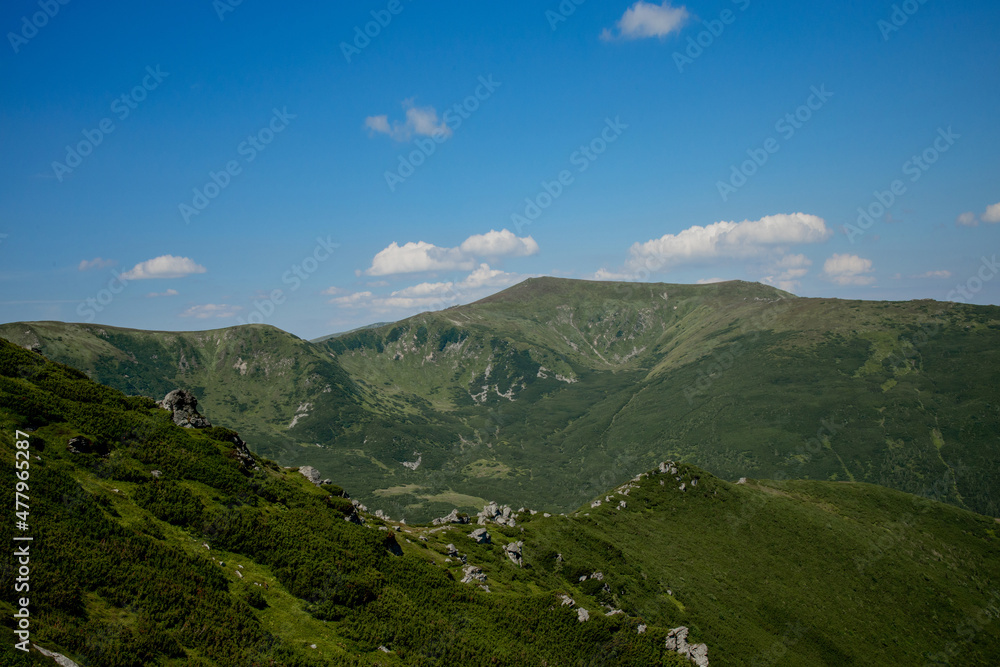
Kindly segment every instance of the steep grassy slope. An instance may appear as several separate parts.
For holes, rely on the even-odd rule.
[[[545,278],[530,280],[476,303],[360,330],[311,344],[269,327],[247,327],[196,334],[146,333],[92,326],[33,323],[1,326],[0,334],[22,345],[39,344],[44,352],[124,391],[159,396],[175,386],[194,390],[211,420],[241,422],[252,447],[286,465],[311,464],[328,476],[349,476],[360,498],[394,516],[418,520],[476,506],[489,499],[562,511],[668,457],[696,464],[722,477],[795,478],[863,481],[930,496],[989,515],[1000,516],[1000,320],[1000,309],[931,302],[881,303],[799,298],[768,286],[739,282],[700,286],[590,282]]]
[[[147,399],[126,396],[0,340],[0,494],[13,498],[16,451],[29,451],[28,488],[32,545],[30,605],[33,641],[92,667],[143,665],[683,665],[665,646],[668,628],[691,627],[691,641],[708,643],[712,665],[990,665],[1000,663],[1000,545],[997,521],[951,506],[871,485],[807,481],[730,484],[690,465],[644,475],[566,517],[521,512],[517,527],[487,525],[492,541],[481,545],[467,537],[475,525],[411,526],[367,517],[364,527],[344,520],[356,511],[335,486],[319,488],[264,459],[239,457],[233,431],[219,427],[198,431],[181,429]],[[24,657],[7,642],[0,649],[1,664],[52,665],[33,654]],[[447,545],[486,574],[485,586],[458,583],[465,566]],[[70,453],[65,444],[70,437],[86,437],[100,453]],[[522,567],[515,566],[503,548],[521,541]],[[14,610],[6,596],[0,603],[0,613],[9,629]],[[0,586],[11,590],[15,573],[9,566],[0,571]],[[28,450],[15,446],[15,430],[28,431]]]
[[[16,463],[29,504],[30,548],[30,624],[32,641],[90,666],[211,665],[460,665],[590,664],[603,660],[618,664],[683,664],[662,644],[666,629],[651,626],[649,633],[636,633],[636,619],[597,616],[584,625],[549,592],[487,594],[457,581],[419,546],[372,522],[362,527],[344,519],[355,516],[355,508],[336,487],[315,488],[296,472],[282,470],[269,461],[239,457],[234,432],[217,427],[198,432],[181,429],[148,399],[129,397],[89,381],[81,374],[0,340],[0,495],[14,501]],[[35,653],[24,655],[7,640],[0,648],[0,660],[4,665],[45,664]],[[15,608],[5,595],[0,610],[10,638]],[[0,586],[13,591],[16,573],[10,563],[0,571]],[[76,453],[67,449],[68,438],[87,438],[75,441]]]

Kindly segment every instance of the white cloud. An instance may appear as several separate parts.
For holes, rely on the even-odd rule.
[[[233,306],[226,304],[206,304],[200,305],[192,306],[179,315],[182,318],[193,317],[198,319],[217,318],[226,318],[235,316],[235,314],[244,309],[240,306]]]
[[[684,6],[673,8],[668,0],[659,5],[645,2],[640,0],[630,7],[616,24],[616,31],[605,29],[601,34],[601,38],[606,41],[617,38],[626,39],[638,39],[654,37],[663,38],[674,32],[679,32],[691,16]]]
[[[988,207],[982,217],[982,221],[988,223],[993,224],[1000,223],[1000,203],[997,203]]]
[[[508,286],[521,281],[528,276],[492,269],[487,263],[482,263],[461,281],[425,282],[403,288],[392,292],[387,296],[376,296],[370,291],[359,292],[332,299],[328,303],[349,308],[369,308],[379,312],[395,310],[438,309],[461,302],[469,302],[486,296],[495,288]]]
[[[97,257],[92,260],[83,260],[79,263],[78,268],[79,271],[85,271],[93,269],[101,269],[111,267],[116,263],[112,260]]]
[[[681,264],[723,258],[757,257],[780,251],[783,246],[823,242],[833,234],[821,217],[800,213],[768,216],[756,221],[731,222],[718,222],[704,227],[695,225],[676,234],[668,234],[641,244],[637,243],[632,246],[626,265],[632,272],[666,270]]]
[[[978,220],[973,212],[966,212],[958,216],[955,223],[961,226],[965,226],[974,227],[978,225]]]
[[[138,264],[132,269],[121,275],[126,280],[156,279],[165,278],[178,278],[207,272],[205,267],[197,264],[189,258],[164,255]]]
[[[320,293],[323,295],[334,296],[340,294],[342,294],[345,290],[341,288],[335,286],[331,286]]]
[[[919,275],[913,276],[911,277],[915,279],[930,278],[934,278],[947,279],[952,277],[952,272],[945,270],[933,270]]]
[[[812,261],[802,254],[786,255],[766,268],[771,275],[766,276],[761,279],[763,283],[772,285],[782,290],[792,292],[800,286],[800,279],[808,274],[808,267],[812,266]]]
[[[471,271],[477,267],[476,257],[523,256],[535,254],[539,251],[538,245],[531,236],[521,238],[506,229],[499,232],[492,230],[486,234],[470,236],[457,248],[443,248],[423,241],[407,243],[401,246],[394,242],[374,256],[371,267],[363,273],[372,276],[379,276],[409,273],[456,270]]]
[[[176,296],[180,293],[173,289],[168,289],[164,292],[160,293],[153,292],[146,295],[147,298],[167,297],[172,296]]]
[[[354,293],[332,299],[327,303],[343,307],[357,307],[364,304],[365,301],[373,296],[372,292],[368,291],[364,291],[362,292]]]
[[[539,246],[532,237],[518,237],[511,231],[504,229],[500,231],[492,230],[485,234],[469,236],[459,247],[462,252],[472,256],[492,257],[509,256],[527,256],[537,254],[539,250]]]
[[[365,126],[372,134],[376,133],[388,135],[396,141],[403,142],[409,141],[414,135],[423,136],[451,137],[452,132],[444,121],[439,121],[436,110],[431,107],[415,107],[412,100],[407,100],[402,103],[405,110],[405,121],[401,123],[397,121],[390,123],[387,115],[368,116],[365,120]]]
[[[824,272],[827,278],[840,285],[871,285],[875,279],[869,275],[874,270],[872,261],[855,255],[841,254],[835,254],[824,263]]]

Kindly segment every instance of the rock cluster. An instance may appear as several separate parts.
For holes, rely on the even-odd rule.
[[[309,481],[315,485],[320,486],[324,484],[331,484],[333,480],[327,479],[323,479],[319,471],[311,466],[301,466],[297,471],[301,474]]]
[[[200,414],[197,409],[197,398],[190,392],[185,390],[177,389],[170,392],[158,403],[160,407],[171,411],[173,420],[175,424],[184,428],[208,428],[212,426],[211,422]]]
[[[89,454],[93,453],[103,456],[108,456],[109,450],[106,445],[99,443],[95,443],[89,439],[81,436],[77,436],[69,440],[67,444],[67,450],[73,454]]]
[[[668,634],[666,641],[666,648],[688,658],[692,662],[699,667],[709,667],[708,652],[708,647],[704,644],[688,644],[687,639],[689,632],[687,627],[682,626],[671,630]]]
[[[457,509],[453,509],[451,513],[443,517],[437,518],[432,520],[432,525],[459,524],[467,524],[469,521],[468,517],[464,515],[460,515]]]
[[[478,525],[485,525],[491,523],[513,527],[517,526],[515,520],[518,515],[508,505],[499,506],[494,501],[485,506],[477,515],[477,521]]]
[[[460,583],[478,583],[485,582],[487,578],[486,574],[478,566],[470,565],[463,569],[464,576]]]

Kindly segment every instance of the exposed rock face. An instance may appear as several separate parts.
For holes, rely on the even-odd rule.
[[[491,543],[491,537],[485,528],[478,528],[470,533],[469,537],[475,541],[480,544],[486,544]]]
[[[505,545],[503,549],[508,558],[520,568],[523,564],[523,553],[522,555],[523,544],[522,540]]]
[[[89,454],[94,453],[105,457],[109,452],[107,445],[95,443],[89,439],[81,436],[77,436],[69,440],[67,444],[67,450],[73,454]]]
[[[517,515],[509,506],[498,506],[494,501],[484,506],[482,511],[478,513],[478,525],[485,525],[488,523],[495,523],[499,525],[506,525],[515,528]]]
[[[158,403],[160,407],[172,411],[174,423],[184,428],[208,428],[212,426],[211,422],[201,415],[197,409],[197,398],[190,392],[185,390],[177,389],[168,393],[163,400]]]
[[[309,481],[313,484],[319,486],[322,482],[322,476],[318,470],[310,466],[301,466],[298,471],[301,474]]]
[[[457,524],[466,524],[470,521],[467,516],[460,516],[458,510],[454,509],[451,513],[443,517],[437,518],[432,520],[432,525]]]
[[[234,445],[233,454],[234,458],[239,462],[245,472],[255,471],[259,469],[258,465],[247,445],[239,436],[237,433],[233,433],[227,440]]]
[[[61,667],[79,667],[78,664],[66,657],[58,653],[47,650],[33,643],[32,647],[38,651],[42,655],[51,659]]]
[[[470,565],[463,569],[464,576],[460,583],[470,583],[485,582],[487,578],[486,574],[478,566]]]
[[[686,657],[699,667],[709,667],[708,652],[708,647],[704,644],[688,644],[687,639],[689,632],[687,627],[682,626],[671,630],[668,634],[666,641],[666,648],[679,654]]]

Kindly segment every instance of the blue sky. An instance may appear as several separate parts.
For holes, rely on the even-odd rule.
[[[738,279],[772,283],[802,296],[999,303],[1000,156],[1000,5],[995,0],[814,3],[744,0],[635,3],[583,0],[490,3],[397,1],[298,4],[290,8],[252,0],[183,1],[160,7],[140,3],[18,0],[0,8],[0,180],[0,320],[90,321],[146,329],[192,330],[263,321],[307,338],[474,300],[534,275],[676,283]]]

